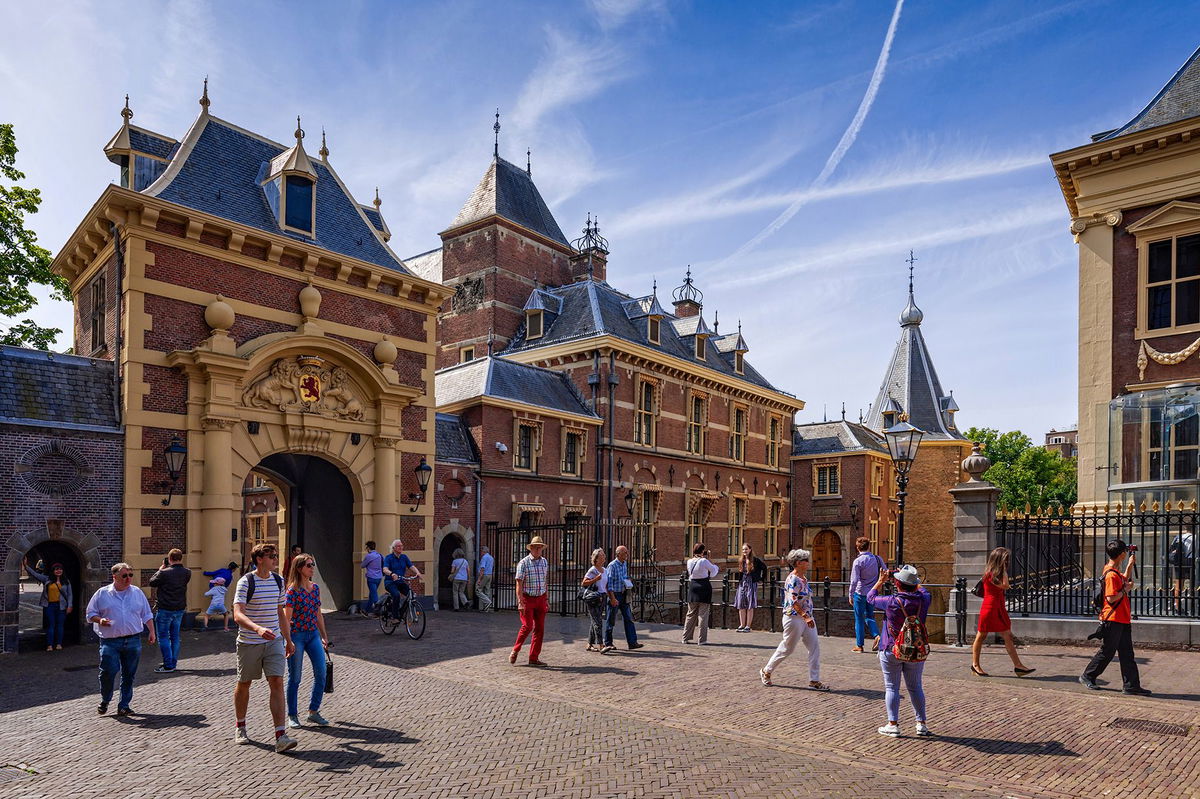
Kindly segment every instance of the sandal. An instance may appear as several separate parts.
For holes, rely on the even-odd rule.
[[[587,645],[585,652],[586,651],[591,652],[598,651],[596,647],[591,644]]]
[[[814,681],[809,683],[808,688],[809,690],[820,691],[826,691],[830,690],[830,686],[826,684],[819,681]]]
[[[854,646],[856,647],[852,647],[851,651],[857,653],[862,653],[863,651],[863,647],[859,646]]]
[[[973,663],[970,668],[973,673],[978,676],[982,677],[986,677],[990,676],[987,672],[983,671],[981,667],[977,667]]]
[[[872,651],[875,652],[879,651],[880,641],[880,636],[875,636],[872,648]]]

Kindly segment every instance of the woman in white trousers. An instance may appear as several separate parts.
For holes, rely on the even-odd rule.
[[[815,625],[811,590],[807,578],[811,555],[809,551],[802,549],[794,549],[787,554],[785,561],[793,568],[785,583],[784,591],[782,640],[766,665],[760,671],[760,679],[764,685],[771,686],[773,673],[778,664],[791,655],[799,641],[803,641],[808,653],[809,679],[808,689],[821,691],[828,690],[828,686],[820,681],[819,638]]]

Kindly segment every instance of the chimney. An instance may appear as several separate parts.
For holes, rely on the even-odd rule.
[[[697,316],[701,312],[703,300],[703,293],[694,285],[689,264],[683,285],[675,289],[673,293],[673,303],[676,316],[682,318]]]

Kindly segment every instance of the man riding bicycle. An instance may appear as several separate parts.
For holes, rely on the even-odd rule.
[[[392,542],[391,552],[384,558],[382,571],[385,577],[385,587],[391,598],[392,615],[399,618],[404,611],[405,603],[410,593],[410,588],[404,577],[421,578],[421,574],[412,562],[404,552],[404,543],[398,539]]]

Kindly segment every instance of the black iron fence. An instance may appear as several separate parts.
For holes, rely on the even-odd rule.
[[[1137,547],[1136,588],[1131,597],[1131,610],[1135,617],[1200,618],[1200,597],[1197,593],[1200,571],[1196,556],[1200,514],[1194,509],[1160,509],[1157,504],[1140,510],[1130,506],[1091,513],[1071,514],[1063,512],[1003,513],[996,519],[997,543],[1012,550],[1008,610],[1023,616],[1036,615],[1096,616],[1092,602],[1106,565],[1105,544],[1115,538]]]

